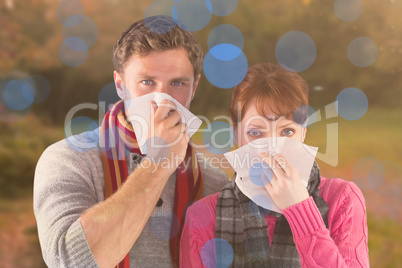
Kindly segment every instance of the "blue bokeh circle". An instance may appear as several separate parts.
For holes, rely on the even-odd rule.
[[[33,104],[35,97],[35,90],[33,86],[27,81],[22,79],[16,79],[8,82],[5,86],[3,92],[3,99],[5,103],[10,109],[20,111],[26,109]]]
[[[355,20],[361,15],[363,7],[361,0],[336,0],[334,6],[335,13],[338,18],[344,21],[351,21]]]
[[[239,29],[233,25],[229,24],[221,24],[212,29],[208,36],[208,48],[211,49],[217,45],[222,44],[231,44],[235,46],[239,49],[242,50],[244,47],[244,39],[243,35]]]
[[[284,68],[290,71],[299,72],[307,70],[314,62],[316,58],[317,53],[317,49],[315,43],[311,37],[307,34],[303,32],[299,31],[293,31],[285,34],[280,38],[276,45],[275,52],[276,58],[279,64]]]
[[[224,239],[220,238],[215,238],[206,242],[203,246],[201,250],[201,259],[204,265],[209,268],[216,267],[220,267],[224,268],[228,267],[232,264],[234,257],[234,252],[232,247],[230,243]]]
[[[64,42],[71,38],[77,38],[77,40],[82,40],[86,45],[81,44],[75,49],[69,46],[73,50],[78,51],[82,51],[86,48],[87,49],[91,47],[96,43],[98,36],[98,30],[96,24],[93,20],[88,17],[83,17],[79,15],[75,15],[70,18],[63,24],[62,33],[63,38]]]
[[[211,50],[207,54],[204,59],[203,67],[204,73],[209,82],[215,86],[224,89],[231,88],[239,84],[243,80],[247,73],[248,67],[248,63],[247,59],[245,55],[240,49],[235,46],[231,44],[221,44],[215,47],[219,47]],[[220,53],[224,47],[231,48],[229,53]],[[220,60],[223,59],[229,59],[238,52],[240,52],[238,56],[231,60]]]
[[[348,47],[347,52],[348,57],[351,63],[359,67],[367,67],[371,65],[376,61],[378,54],[378,49],[376,43],[371,39],[367,37],[357,37],[351,41]]]
[[[181,27],[186,30],[191,31],[197,31],[202,29],[207,26],[210,21],[212,17],[212,14],[209,9],[205,0],[175,0],[172,7],[172,16],[176,23]]]
[[[87,60],[88,56],[88,49],[87,49],[83,51],[77,51],[75,50],[70,48],[67,44],[71,46],[75,39],[76,41],[78,37],[71,37],[67,43],[65,41],[61,43],[60,47],[59,48],[59,56],[62,62],[66,65],[72,67],[77,67],[83,64]],[[84,44],[86,43],[84,42],[79,41],[77,47],[79,47]]]
[[[368,109],[368,100],[366,94],[361,90],[357,88],[351,87],[343,90],[337,95],[336,100],[336,109],[339,115],[343,118],[349,121],[354,121],[359,119],[365,115]]]

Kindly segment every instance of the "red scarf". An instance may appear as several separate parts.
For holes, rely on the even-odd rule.
[[[126,155],[131,152],[142,155],[139,149],[134,131],[131,124],[126,121],[126,116],[124,110],[124,101],[119,101],[112,106],[104,117],[100,132],[100,140],[102,151],[102,158],[104,170],[105,182],[105,199],[109,197],[121,187],[129,175],[127,167]],[[178,225],[172,223],[171,233],[175,233],[179,229],[179,233],[170,239],[170,250],[172,262],[175,267],[179,267],[179,249],[180,239],[184,223],[184,214],[188,204],[200,199],[203,194],[203,178],[198,160],[194,150],[189,144],[184,161],[178,166],[174,202],[174,213],[179,220]],[[122,268],[129,268],[129,254],[115,267]]]

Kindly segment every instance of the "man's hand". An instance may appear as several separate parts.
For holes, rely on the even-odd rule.
[[[151,102],[151,107],[150,126],[147,137],[147,146],[148,152],[147,156],[154,161],[160,161],[158,160],[166,161],[163,166],[172,172],[174,172],[184,159],[190,138],[187,132],[188,128],[187,124],[183,123],[181,118],[182,116],[175,103],[166,99],[160,103],[159,108],[155,102]]]

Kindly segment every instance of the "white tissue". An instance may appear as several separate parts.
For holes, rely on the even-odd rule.
[[[287,137],[274,137],[272,138],[263,138],[255,140],[233,151],[224,154],[236,172],[236,176],[235,181],[241,191],[258,205],[269,210],[272,210],[281,213],[281,211],[272,200],[264,186],[258,186],[250,180],[249,173],[252,165],[261,162],[259,156],[261,152],[281,153],[298,172],[304,186],[307,186],[311,170],[318,148],[309,146],[298,141]],[[262,196],[265,198],[254,198],[257,196]]]
[[[175,103],[179,112],[181,113],[182,123],[186,123],[188,126],[188,130],[187,132],[191,137],[198,129],[201,126],[202,122],[198,117],[193,114],[176,100],[168,94],[164,93],[155,92],[146,95],[125,101],[125,106],[126,112],[135,132],[137,140],[141,153],[146,154],[147,152],[145,143],[147,142],[147,135],[149,127],[149,123],[151,111],[151,106],[150,101],[154,101],[159,106],[161,102],[165,99],[169,100]]]

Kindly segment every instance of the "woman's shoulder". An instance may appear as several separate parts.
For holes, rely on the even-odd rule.
[[[320,196],[326,199],[325,197],[332,196],[343,195],[341,194],[349,193],[358,195],[362,195],[361,191],[357,185],[354,182],[346,180],[339,178],[329,178],[321,177],[320,192]]]
[[[345,180],[338,178],[329,178],[321,177],[320,192],[320,196],[327,202],[328,206],[333,213],[336,213],[336,211],[342,210],[353,207],[365,213],[365,200],[363,195],[361,191],[357,185],[353,182]]]
[[[189,214],[197,215],[197,218],[202,217],[207,215],[211,215],[215,216],[216,210],[216,206],[217,202],[220,192],[211,195],[209,195],[193,203],[188,209],[188,210],[187,214],[191,213]]]

